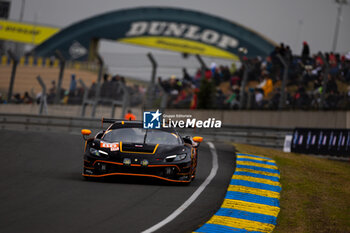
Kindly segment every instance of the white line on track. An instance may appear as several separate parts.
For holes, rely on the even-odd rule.
[[[160,222],[149,228],[141,232],[144,233],[151,233],[159,229],[173,220],[192,204],[204,190],[216,175],[219,166],[218,163],[218,157],[214,144],[211,142],[207,142],[211,151],[212,155],[212,168],[210,173],[206,179],[197,189],[190,197],[190,198],[185,201],[182,205],[166,218]]]

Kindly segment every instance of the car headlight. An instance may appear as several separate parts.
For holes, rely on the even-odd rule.
[[[90,154],[92,154],[92,155],[100,157],[100,155],[99,151],[94,148],[90,148],[89,152],[90,150]]]
[[[108,153],[102,150],[98,150],[94,148],[90,148],[90,154],[91,154],[95,156],[102,157],[107,157],[109,156]]]
[[[185,152],[184,154],[172,155],[166,157],[165,160],[167,162],[180,161],[185,159],[187,155]]]

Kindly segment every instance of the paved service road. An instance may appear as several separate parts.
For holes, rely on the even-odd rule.
[[[127,178],[117,177],[96,181],[85,181],[81,175],[83,141],[81,136],[63,133],[7,131],[1,130],[0,135],[1,144],[0,149],[1,162],[0,167],[0,232],[52,232],[75,233],[79,232],[108,233],[140,232],[147,229],[161,221],[168,216],[188,199],[208,176],[212,167],[212,155],[207,144],[202,142],[199,153],[199,161],[196,180],[189,186],[172,185],[153,179]],[[214,179],[192,204],[180,215],[172,221],[157,231],[170,233],[191,232],[207,221],[216,211],[220,207],[233,172],[235,159],[232,147],[222,144],[214,144],[217,150],[219,165],[219,169]]]

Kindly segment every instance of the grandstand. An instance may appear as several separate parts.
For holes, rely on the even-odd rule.
[[[41,88],[36,78],[39,74],[46,85],[47,89],[48,89],[52,86],[51,82],[55,80],[56,84],[59,74],[59,67],[52,67],[30,66],[20,65],[17,70],[16,75],[13,92],[14,94],[18,93],[22,96],[25,92],[29,92],[31,95],[35,94],[35,95],[41,92]],[[72,73],[76,75],[77,79],[82,79],[86,85],[91,86],[92,82],[96,80],[97,73],[91,71],[72,68],[69,68],[65,70],[63,79],[62,84],[62,88],[67,90],[69,87]],[[11,74],[12,66],[4,64],[6,65],[1,65],[0,80],[0,93],[7,93]]]

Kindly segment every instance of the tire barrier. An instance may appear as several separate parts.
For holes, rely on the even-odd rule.
[[[279,182],[280,174],[274,160],[263,156],[252,155],[240,153],[237,153],[236,168],[223,203],[221,207],[209,221],[194,232],[211,232],[257,232],[272,232],[275,227],[279,210],[280,212],[279,202],[281,187]]]

